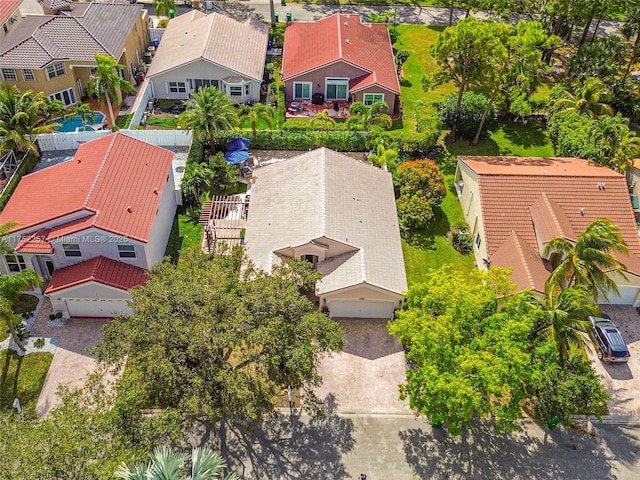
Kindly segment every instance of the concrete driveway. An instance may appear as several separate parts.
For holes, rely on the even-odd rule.
[[[44,416],[54,407],[60,404],[60,399],[56,392],[61,385],[76,387],[82,385],[87,376],[97,368],[97,360],[86,349],[95,347],[102,339],[103,327],[107,321],[90,319],[70,319],[62,326],[48,326],[48,317],[51,312],[50,300],[46,297],[31,332],[33,336],[60,337],[60,339],[36,406],[36,410],[40,416]]]
[[[315,391],[326,403],[331,410],[340,412],[395,413],[409,413],[408,402],[399,401],[398,385],[405,381],[406,362],[404,352],[396,338],[391,336],[386,329],[386,319],[333,319],[341,324],[345,332],[347,344],[343,352],[324,357],[319,367],[319,372],[323,379],[323,385]]]
[[[618,326],[631,353],[631,357],[628,363],[613,364],[601,361],[597,358],[597,352],[594,347],[589,349],[589,358],[593,365],[596,373],[603,376],[603,384],[613,399],[609,404],[610,415],[635,416],[640,416],[640,316],[633,306],[601,305],[602,311],[610,316],[613,322]]]

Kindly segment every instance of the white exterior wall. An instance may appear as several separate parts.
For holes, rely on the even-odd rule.
[[[144,268],[148,269],[163,260],[176,211],[177,205],[173,172],[173,168],[169,170],[169,178],[165,186],[162,190],[162,196],[153,226],[149,235],[149,239],[145,247],[145,252],[147,264]]]
[[[370,285],[362,284],[326,294],[320,296],[320,306],[328,306],[331,317],[344,317],[342,316],[361,318],[392,318],[394,309],[400,307],[404,299],[402,295],[391,292]]]
[[[486,269],[483,259],[488,259],[486,240],[484,236],[484,229],[480,198],[478,175],[465,164],[459,161],[456,172],[455,181],[463,181],[464,183],[462,194],[459,199],[465,220],[469,226],[471,236],[473,244],[473,250],[477,268]],[[479,233],[481,241],[480,248],[476,247],[476,237]]]
[[[185,82],[189,89],[190,79],[202,79],[217,80],[221,82],[223,78],[231,76],[241,76],[248,79],[248,77],[202,59],[200,59],[186,65],[148,77],[149,80],[152,84],[154,97],[157,98],[183,100],[190,98],[190,92],[184,93],[169,93],[166,86],[167,82]],[[239,103],[256,102],[260,101],[260,92],[261,80],[251,79],[251,89],[249,97],[229,97],[233,100]],[[265,65],[261,65],[262,72]]]

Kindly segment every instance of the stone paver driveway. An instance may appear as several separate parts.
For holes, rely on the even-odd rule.
[[[382,319],[333,319],[340,323],[344,330],[347,344],[342,353],[324,357],[320,364],[319,372],[323,379],[323,385],[315,390],[319,397],[325,400],[329,408],[339,412],[398,413],[409,413],[408,403],[399,400],[398,385],[405,381],[406,364],[404,351],[395,338],[390,335],[386,328],[387,321]]]
[[[54,327],[47,326],[48,317],[51,312],[51,303],[46,297],[31,332],[33,336],[59,336],[60,340],[35,408],[40,416],[45,416],[52,408],[61,402],[56,392],[60,385],[78,386],[82,384],[88,374],[94,371],[97,366],[97,360],[87,352],[87,348],[95,347],[102,339],[103,327],[106,322],[105,320],[84,319],[69,319],[64,326]]]

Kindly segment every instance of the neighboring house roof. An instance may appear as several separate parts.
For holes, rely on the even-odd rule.
[[[15,10],[19,8],[23,0],[2,0],[0,3],[0,24],[4,23],[15,11]]]
[[[71,215],[74,220],[62,220],[48,234],[47,239],[59,237],[93,227],[144,242],[148,241],[170,170],[174,154],[170,151],[119,133],[114,133],[83,144],[78,149],[72,160],[55,165],[23,177],[0,216],[0,223],[12,221],[20,224],[13,231],[26,230]]]
[[[39,0],[39,4],[40,3],[45,7],[51,10],[54,10],[62,8],[67,6],[72,3],[72,0]]]
[[[244,76],[260,81],[263,77],[268,39],[268,26],[256,19],[251,19],[241,22],[217,13],[207,15],[197,10],[179,16],[171,20],[164,33],[147,75],[148,78],[201,59],[211,62]]]
[[[284,161],[263,167],[253,172],[256,180],[252,188],[250,211],[246,232],[246,252],[257,267],[268,271],[281,260],[277,252],[316,241],[318,245],[338,242],[344,253],[318,264],[318,270],[325,274],[318,286],[319,294],[365,283],[399,294],[405,291],[407,287],[392,180],[390,173],[328,149],[321,148]]]
[[[20,24],[3,42],[2,52],[0,52],[0,66],[19,68],[42,68],[54,61],[72,60],[81,61],[95,61],[95,52],[111,55],[118,59],[122,52],[125,43],[140,15],[143,6],[134,4],[72,3],[69,11],[62,11],[57,15],[35,15],[25,17]]]
[[[112,287],[123,290],[129,290],[134,287],[146,284],[149,278],[148,272],[142,268],[100,256],[70,266],[55,270],[45,293],[48,294],[89,282],[91,281]]]
[[[469,157],[463,156],[458,158],[478,175],[478,180],[486,246],[493,265],[516,267],[510,261],[517,256],[514,250],[504,246],[506,242],[515,242],[511,236],[516,232],[520,245],[528,245],[539,256],[536,230],[543,244],[555,236],[560,236],[574,242],[592,221],[601,218],[608,218],[619,227],[622,236],[630,249],[630,255],[617,255],[632,273],[640,274],[640,240],[630,200],[627,182],[624,176],[606,167],[590,164],[586,160],[571,158],[483,157]],[[531,288],[530,283],[525,283],[526,288]],[[534,271],[533,278],[538,278]]]
[[[332,64],[341,61],[360,68],[364,72],[350,82],[351,91],[360,90],[377,84],[399,95],[400,91],[395,61],[386,24],[362,23],[359,15],[335,14],[314,22],[289,22],[285,34],[283,57],[283,80],[287,81],[292,78]]]

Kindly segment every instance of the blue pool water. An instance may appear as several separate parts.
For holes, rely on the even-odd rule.
[[[64,120],[60,119],[55,120],[55,122],[61,125],[54,130],[60,132],[75,132],[77,128],[82,127],[82,120],[80,116],[71,116],[73,117],[68,117]],[[102,112],[94,111],[94,117],[93,122],[88,114],[87,116],[87,128],[86,126],[85,130],[94,130],[90,127],[88,125],[102,125],[104,120],[105,116]]]

